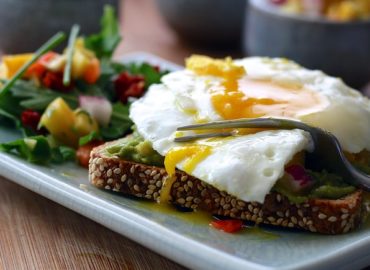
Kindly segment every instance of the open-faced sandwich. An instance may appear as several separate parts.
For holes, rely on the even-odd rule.
[[[300,229],[329,234],[345,233],[359,226],[364,216],[363,203],[364,191],[333,171],[315,171],[305,165],[305,157],[315,146],[309,133],[300,129],[256,129],[248,128],[232,130],[232,136],[225,137],[205,138],[183,143],[175,142],[175,138],[195,133],[194,131],[182,132],[176,130],[181,126],[225,120],[259,118],[284,118],[303,122],[330,132],[337,137],[348,160],[357,167],[365,171],[370,169],[370,101],[358,92],[348,87],[339,79],[330,77],[319,71],[308,70],[286,59],[250,58],[233,61],[229,58],[222,60],[199,56],[193,56],[186,60],[186,69],[170,73],[162,78],[162,84],[152,85],[144,97],[134,102],[131,107],[130,116],[135,125],[135,132],[127,137],[95,148],[90,155],[89,176],[90,182],[97,187],[164,203],[168,202],[186,208],[203,210],[215,215],[273,225]]]

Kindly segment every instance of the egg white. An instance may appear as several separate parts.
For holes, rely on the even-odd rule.
[[[253,134],[230,138],[212,146],[212,153],[199,162],[191,174],[221,190],[233,195],[245,201],[252,201],[263,202],[266,195],[271,189],[284,172],[284,167],[296,153],[313,148],[309,134],[301,130],[277,130],[260,132]],[[282,85],[300,85],[317,92],[324,97],[328,102],[324,109],[319,111],[312,111],[307,114],[301,115],[296,119],[326,129],[336,135],[345,150],[352,153],[356,153],[364,149],[370,150],[370,101],[354,90],[346,86],[341,80],[330,77],[319,71],[313,71],[302,68],[293,62],[282,59],[254,58],[248,58],[235,62],[246,68],[248,78],[256,80],[265,80]],[[164,156],[174,147],[181,145],[173,141],[177,127],[194,123],[199,120],[206,121],[222,120],[221,116],[215,111],[210,100],[210,89],[220,87],[221,79],[213,76],[199,76],[188,70],[183,70],[168,74],[162,78],[162,84],[152,86],[145,96],[132,104],[130,112],[130,116],[136,125],[139,133],[146,139],[150,141],[157,152]],[[184,161],[176,165],[181,170],[184,166]],[[208,144],[205,140],[199,140],[198,144]]]
[[[309,70],[302,67],[291,61],[285,59],[275,58],[275,59],[256,57],[252,57],[236,61],[238,65],[244,66],[248,74],[247,76],[256,80],[268,80],[280,84],[298,84],[303,86],[318,93],[326,98],[328,102],[327,107],[323,110],[300,116],[296,119],[331,132],[337,137],[344,150],[351,153],[357,153],[365,149],[370,151],[370,101],[359,92],[346,85],[341,79],[337,78],[331,77],[320,71],[316,70]]]

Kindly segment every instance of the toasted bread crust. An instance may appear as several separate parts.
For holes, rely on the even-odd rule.
[[[170,191],[170,202],[183,207],[205,210],[213,214],[284,227],[297,228],[325,234],[339,234],[348,232],[358,227],[361,222],[362,191],[358,190],[347,196],[337,200],[319,199],[312,199],[302,204],[291,203],[284,195],[274,192],[267,195],[263,204],[255,202],[245,202],[225,192],[220,191],[208,184],[181,171],[177,171],[175,180]],[[104,155],[105,144],[96,148],[91,152],[89,168],[89,181],[96,187],[123,193],[150,200],[157,200],[160,195],[163,182],[168,176],[164,168],[146,165],[120,159],[121,158]]]

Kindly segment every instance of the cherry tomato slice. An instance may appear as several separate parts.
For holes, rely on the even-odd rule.
[[[93,148],[98,146],[104,143],[103,141],[93,141],[89,143],[79,147],[76,153],[77,160],[79,164],[83,167],[88,168],[90,156],[90,154]]]

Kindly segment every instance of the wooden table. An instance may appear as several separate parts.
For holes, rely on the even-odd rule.
[[[94,222],[55,203],[19,186],[0,176],[0,269],[165,269],[182,269],[184,268],[136,243]],[[167,59],[181,64],[184,58],[194,51],[205,51],[190,47],[181,41],[160,17],[152,0],[125,0],[121,11],[122,29],[124,39],[118,50],[117,55],[133,51],[145,51],[154,53]],[[210,54],[222,54],[222,52],[210,52]]]
[[[1,177],[0,179],[0,269],[169,269],[182,269],[184,268],[134,242],[82,216],[9,181]]]

